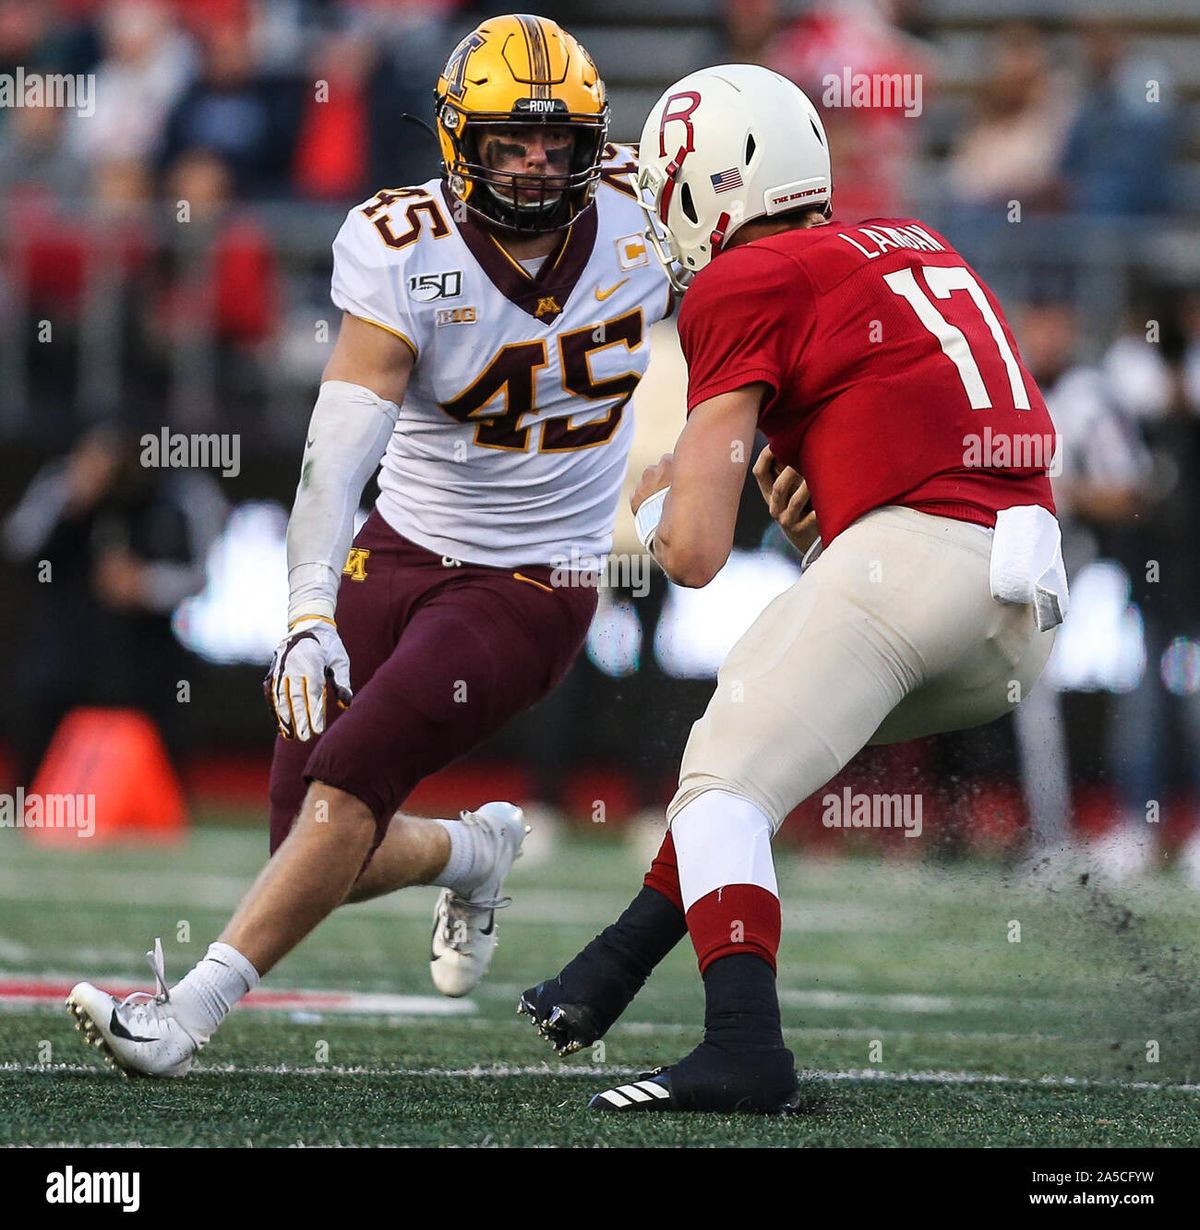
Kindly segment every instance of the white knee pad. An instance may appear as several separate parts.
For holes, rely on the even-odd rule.
[[[778,890],[771,851],[772,825],[767,815],[754,804],[742,797],[722,790],[709,789],[687,802],[672,818],[671,828],[678,866],[681,892],[685,913],[697,901],[719,888],[736,884],[754,884],[778,897]]]

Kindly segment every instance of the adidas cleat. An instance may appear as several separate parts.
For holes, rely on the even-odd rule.
[[[542,1037],[548,1040],[559,1056],[567,1056],[589,1046],[607,1031],[595,1009],[585,1004],[562,1002],[562,989],[557,979],[551,979],[524,992],[517,1005],[518,1014],[527,1016]]]
[[[176,1077],[185,1075],[202,1045],[184,1029],[176,1016],[165,980],[161,940],[156,939],[153,951],[147,954],[156,979],[157,994],[136,992],[120,1001],[86,981],[76,984],[65,1002],[85,1040],[99,1049],[109,1065],[129,1075]]]
[[[527,831],[522,809],[508,802],[491,802],[472,812],[461,812],[462,823],[479,827],[483,839],[493,846],[492,870],[484,882],[464,896],[451,889],[443,889],[435,906],[431,946],[430,971],[435,986],[444,996],[455,997],[466,995],[477,986],[490,964],[497,942],[495,911],[510,904],[512,898],[500,896],[503,883],[520,852]]]
[[[794,1057],[786,1048],[773,1052],[728,1052],[710,1043],[703,1043],[675,1065],[643,1074],[635,1081],[619,1085],[592,1096],[588,1108],[611,1113],[670,1111],[783,1115],[800,1113],[807,1109],[794,1069]]]
[[[589,1108],[604,1111],[670,1110],[671,1091],[666,1069],[657,1069],[651,1072],[642,1074],[636,1081],[615,1087],[593,1096],[589,1102]]]

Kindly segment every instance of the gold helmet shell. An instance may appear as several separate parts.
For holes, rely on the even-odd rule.
[[[465,37],[451,53],[435,90],[435,122],[449,192],[491,223],[516,232],[540,233],[564,228],[592,202],[598,181],[610,121],[604,85],[589,54],[574,37],[546,17],[512,13],[487,20]],[[532,124],[566,126],[576,133],[569,175],[552,177],[498,171],[484,165],[477,141],[484,125]],[[540,194],[527,204],[517,206],[518,194]]]

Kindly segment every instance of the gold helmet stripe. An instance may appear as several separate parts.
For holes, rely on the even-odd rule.
[[[533,97],[541,99],[551,98],[550,59],[545,34],[539,17],[519,14],[517,16],[525,35],[530,66],[530,72]]]

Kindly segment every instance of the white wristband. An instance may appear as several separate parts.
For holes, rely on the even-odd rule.
[[[296,565],[289,572],[289,594],[288,625],[304,615],[318,615],[332,620],[335,614],[336,600],[341,578],[328,564],[314,562]]]
[[[647,497],[639,507],[635,515],[635,527],[637,535],[644,549],[652,552],[654,535],[661,520],[666,497],[670,489],[668,486]]]

